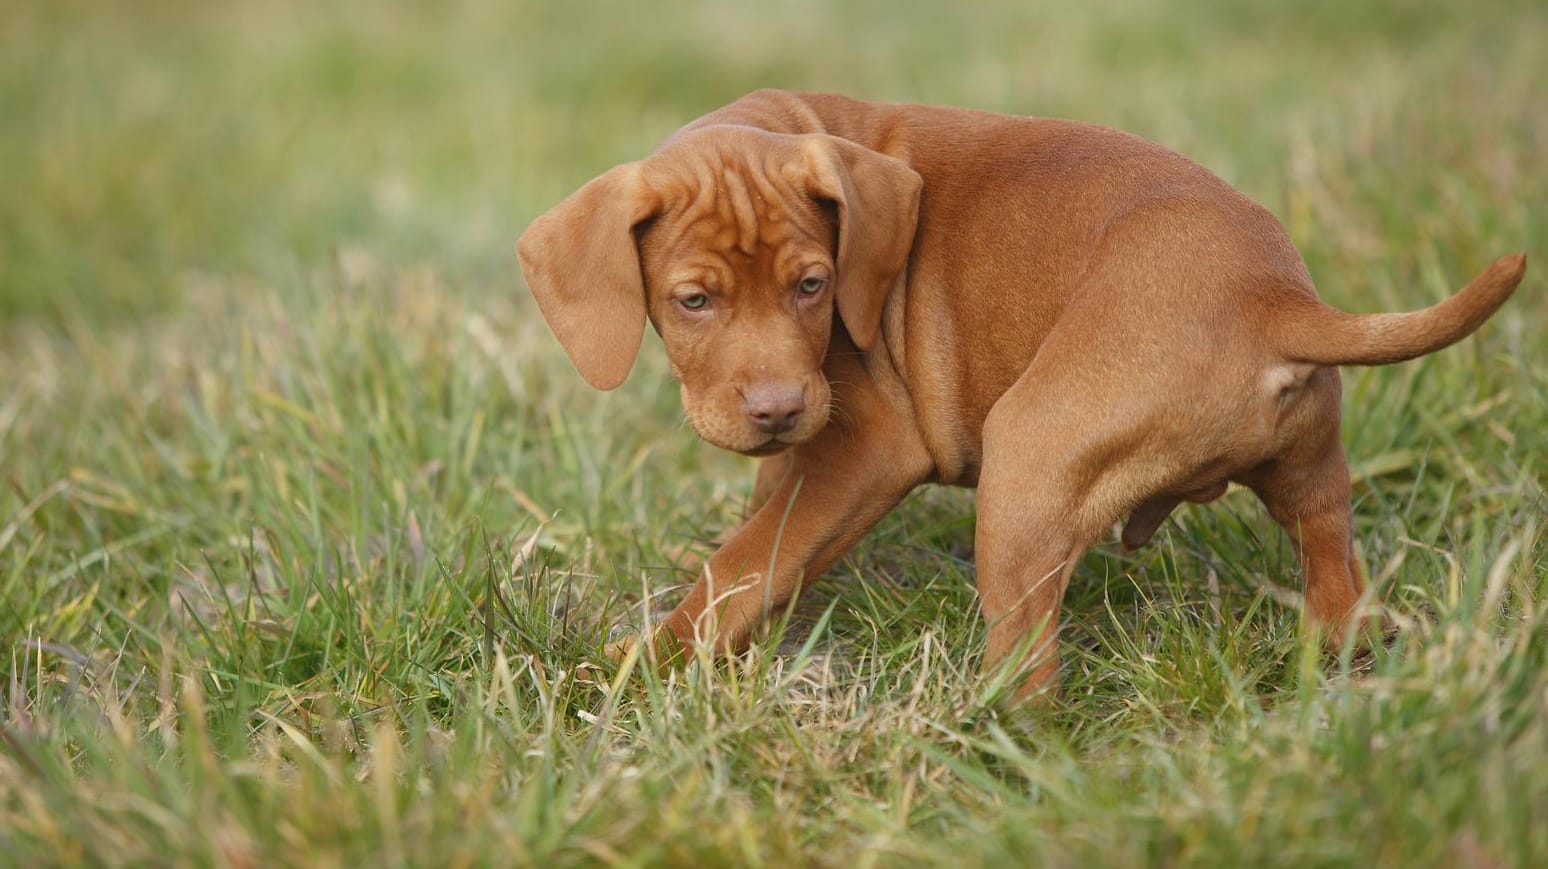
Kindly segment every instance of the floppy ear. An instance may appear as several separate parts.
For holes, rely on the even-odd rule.
[[[645,291],[633,228],[658,213],[659,201],[643,183],[639,162],[619,165],[590,182],[533,221],[516,244],[522,271],[541,313],[586,381],[597,389],[611,390],[625,381],[640,348],[646,317]]]
[[[859,349],[869,349],[875,340],[886,299],[906,265],[916,231],[922,177],[902,161],[834,136],[815,134],[808,139],[807,161],[811,179],[810,191],[815,199],[830,201],[836,206],[839,224],[835,296],[842,322]]]

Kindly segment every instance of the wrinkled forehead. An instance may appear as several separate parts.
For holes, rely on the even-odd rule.
[[[807,190],[807,153],[795,137],[778,136],[744,128],[709,128],[682,136],[648,159],[644,167],[646,181],[661,198],[663,210],[650,231],[652,247],[666,251],[689,251],[734,260],[774,257],[801,243],[824,244],[828,220]]]

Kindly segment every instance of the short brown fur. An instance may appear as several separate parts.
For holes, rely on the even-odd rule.
[[[518,246],[524,273],[545,317],[589,383],[611,389],[627,377],[647,317],[662,335],[691,425],[709,442],[762,458],[747,518],[706,562],[699,581],[661,626],[661,640],[735,651],[914,487],[927,482],[978,487],[977,572],[982,609],[990,627],[985,664],[998,664],[1021,648],[1027,693],[1053,684],[1060,601],[1080,554],[1121,518],[1125,545],[1142,546],[1180,501],[1212,501],[1233,481],[1252,488],[1291,536],[1303,561],[1307,616],[1335,642],[1359,626],[1364,582],[1353,552],[1349,476],[1340,440],[1340,364],[1385,364],[1435,351],[1470,334],[1508,298],[1524,274],[1524,255],[1502,257],[1451,299],[1414,313],[1352,315],[1322,305],[1299,255],[1274,217],[1197,164],[1134,136],[1094,125],[939,107],[868,102],[831,95],[759,91],[689,124],[647,159],[611,170],[533,222]]]

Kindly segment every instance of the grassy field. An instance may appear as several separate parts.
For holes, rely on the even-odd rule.
[[[871,865],[1543,866],[1548,856],[1548,250],[1548,7],[1536,2],[955,4],[773,2],[736,12],[729,4],[144,2],[117,3],[8,2],[0,31],[0,651],[0,864],[22,866]],[[739,514],[752,465],[694,441],[654,343],[617,393],[590,393],[538,318],[516,271],[512,243],[531,217],[613,163],[640,156],[681,123],[759,86],[795,87],[1103,121],[1155,139],[1206,164],[1280,215],[1330,301],[1352,310],[1409,309],[1440,299],[1497,255],[1526,248],[1536,260],[1518,297],[1472,340],[1415,364],[1346,372],[1346,441],[1354,464],[1359,551],[1403,631],[1375,656],[1326,656],[1297,639],[1294,553],[1249,494],[1182,510],[1142,552],[1104,543],[1081,564],[1068,600],[1064,697],[1049,709],[1011,709],[973,669],[984,640],[971,580],[972,493],[921,490],[815,589],[789,624],[737,667],[695,665],[673,678],[576,682],[615,624],[670,605],[690,575],[678,565]]]

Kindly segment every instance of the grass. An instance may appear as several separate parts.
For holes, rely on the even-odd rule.
[[[981,865],[1534,866],[1548,860],[1548,331],[1543,279],[1548,12],[1525,3],[976,4],[948,11],[905,4],[615,5],[464,2],[451,4],[14,2],[0,31],[0,650],[0,862],[15,865]],[[972,494],[921,490],[811,593],[784,630],[737,667],[695,665],[665,682],[640,673],[599,686],[574,679],[616,624],[668,606],[689,575],[677,565],[736,516],[750,483],[749,463],[697,443],[685,428],[656,345],[618,393],[591,394],[565,360],[521,288],[510,245],[529,218],[613,163],[641,155],[681,122],[766,84],[1099,120],[1154,138],[1207,164],[1281,216],[1329,300],[1352,310],[1411,309],[1444,296],[1498,254],[1527,247],[1539,261],[1517,299],[1465,344],[1403,367],[1346,373],[1346,440],[1354,464],[1360,553],[1404,631],[1374,657],[1325,656],[1298,640],[1290,546],[1249,496],[1182,510],[1145,551],[1101,547],[1082,563],[1067,604],[1065,696],[1052,709],[1008,709],[973,667],[984,640],[971,583]]]

